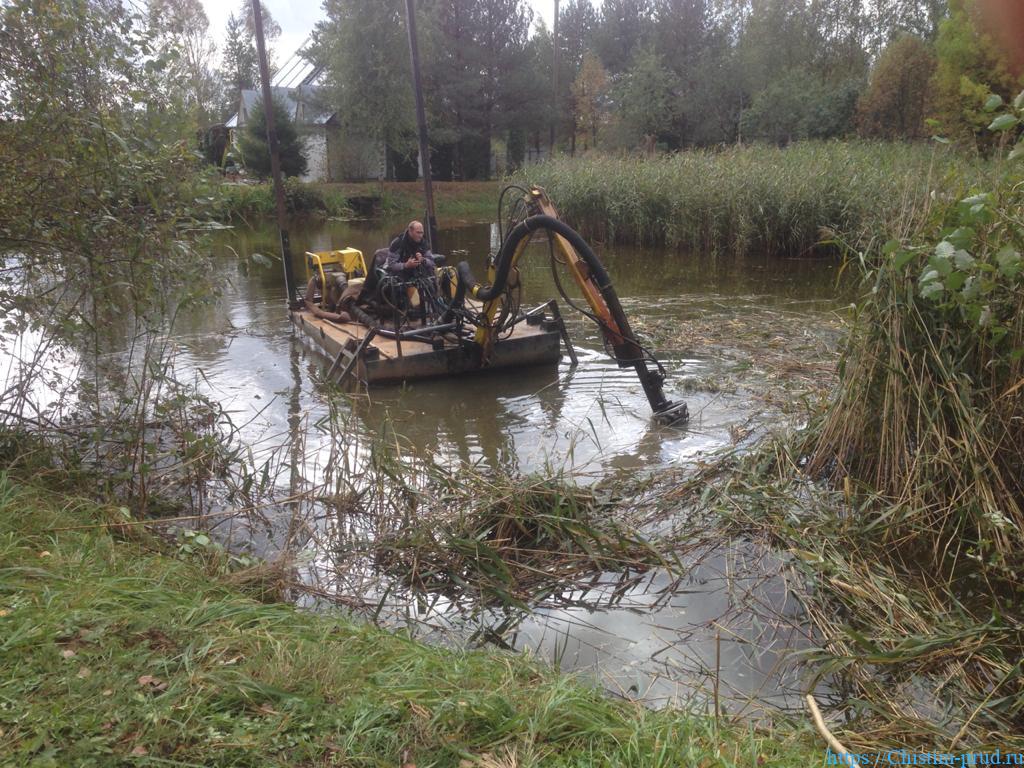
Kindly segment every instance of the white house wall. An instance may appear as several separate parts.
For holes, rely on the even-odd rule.
[[[307,173],[300,178],[305,182],[316,181],[327,181],[331,180],[329,168],[327,145],[327,139],[325,133],[310,133],[302,136],[302,150],[307,163]]]

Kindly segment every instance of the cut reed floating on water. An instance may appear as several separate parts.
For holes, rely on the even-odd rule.
[[[499,603],[524,607],[549,595],[582,584],[584,579],[603,572],[642,573],[655,565],[667,564],[654,545],[617,523],[615,505],[592,491],[559,480],[539,477],[491,479],[490,487],[477,494],[461,475],[458,483],[435,497],[444,501],[434,509],[425,509],[393,530],[379,536],[372,546],[377,566],[417,590],[442,592],[454,597],[469,593],[488,603]]]

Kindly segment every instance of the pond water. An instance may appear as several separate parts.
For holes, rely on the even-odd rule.
[[[801,386],[789,387],[786,372],[812,363],[812,351],[831,350],[839,333],[835,315],[844,300],[836,288],[838,265],[831,261],[715,258],[650,249],[597,247],[631,321],[649,340],[667,372],[666,395],[687,401],[692,419],[684,426],[657,426],[634,372],[620,369],[603,352],[596,326],[560,301],[580,362],[572,367],[565,355],[557,367],[493,373],[383,387],[358,395],[345,417],[348,437],[366,443],[394,431],[421,457],[455,467],[460,462],[522,474],[561,473],[586,486],[616,473],[678,472],[723,448],[748,445],[789,415]],[[729,542],[695,561],[683,580],[657,568],[625,583],[613,575],[514,617],[494,609],[467,610],[445,599],[409,595],[385,580],[348,581],[329,577],[322,537],[309,538],[306,574],[321,594],[359,590],[353,602],[370,607],[378,621],[456,646],[483,638],[518,649],[528,649],[566,669],[586,670],[612,691],[658,704],[687,702],[717,692],[732,710],[793,705],[801,684],[799,671],[783,662],[785,650],[809,643],[779,558],[743,542]],[[180,320],[175,331],[177,373],[192,373],[200,388],[229,411],[255,456],[288,443],[302,446],[291,453],[293,487],[310,482],[333,460],[323,419],[336,412],[319,376],[329,362],[293,332],[285,312],[280,264],[262,266],[249,255],[277,253],[277,229],[241,227],[217,233],[212,246],[229,283],[220,303]],[[404,227],[401,221],[328,222],[297,226],[290,232],[296,275],[305,275],[302,252],[353,246],[370,255]],[[487,222],[469,223],[440,232],[441,248],[453,263],[466,258],[482,278],[491,231]],[[523,261],[525,308],[556,296],[544,244],[531,246]],[[279,528],[263,532],[233,528],[232,536],[254,536],[267,549],[286,526],[283,511]],[[819,377],[814,366],[798,373],[807,382]]]
[[[559,368],[487,373],[458,380],[435,380],[375,388],[368,396],[374,407],[358,411],[371,431],[378,431],[384,417],[425,452],[527,472],[556,465],[580,477],[614,468],[654,468],[684,460],[729,444],[761,403],[751,403],[744,391],[703,391],[689,382],[713,380],[723,361],[695,354],[687,338],[673,338],[668,348],[654,348],[669,375],[664,388],[670,399],[686,399],[692,417],[685,429],[656,426],[633,370],[621,370],[603,353],[596,325],[559,302],[581,362],[574,369],[565,355]],[[202,369],[209,381],[216,381],[218,398],[241,410],[264,410],[260,421],[269,433],[286,429],[286,409],[263,409],[268,400],[298,386],[301,413],[314,412],[321,397],[309,380],[310,372],[323,366],[323,358],[293,336],[284,311],[281,269],[257,266],[244,257],[252,253],[274,254],[278,249],[276,230],[265,228],[222,232],[215,247],[231,283],[220,305],[179,322],[180,362]],[[726,323],[768,312],[798,333],[821,319],[833,326],[831,313],[839,307],[835,286],[837,265],[822,260],[719,260],[617,247],[597,250],[636,329],[642,332],[651,324],[672,330],[673,321],[696,317]],[[403,226],[401,222],[325,222],[291,232],[294,267],[299,279],[305,274],[303,251],[353,246],[370,254]],[[483,277],[490,226],[477,223],[442,232],[442,242],[452,261],[465,259]],[[524,306],[533,306],[557,295],[549,271],[546,246],[537,245],[524,258]],[[300,343],[298,370],[292,360]]]

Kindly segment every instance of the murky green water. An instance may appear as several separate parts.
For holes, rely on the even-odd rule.
[[[602,351],[595,325],[560,302],[581,360],[573,369],[565,356],[558,369],[532,369],[377,388],[368,395],[374,407],[359,410],[370,431],[378,430],[384,417],[424,451],[529,472],[548,465],[571,467],[576,474],[602,473],[613,467],[650,467],[676,462],[725,445],[762,405],[745,402],[746,394],[695,390],[692,381],[714,381],[721,360],[694,354],[685,338],[673,340],[669,349],[655,349],[668,372],[666,391],[672,399],[686,398],[693,418],[685,430],[652,425],[649,408],[632,370],[621,371]],[[316,412],[320,397],[309,375],[325,361],[292,334],[284,311],[281,269],[262,267],[245,257],[254,252],[273,254],[278,250],[275,229],[239,230],[219,234],[215,248],[231,281],[222,303],[179,324],[182,363],[200,368],[221,400],[241,412],[264,411],[257,421],[270,434],[286,428],[287,407],[264,408],[269,401],[297,397],[300,413]],[[598,249],[632,322],[643,331],[651,322],[671,333],[673,317],[700,317],[712,323],[766,310],[790,318],[795,329],[823,320],[840,304],[835,292],[836,266],[828,262],[715,259],[620,248]],[[402,222],[326,222],[291,232],[296,275],[305,275],[301,254],[306,250],[353,246],[370,254],[404,226]],[[442,244],[454,261],[467,259],[482,277],[489,239],[489,225],[479,224],[442,232]],[[550,274],[546,246],[538,244],[523,260],[525,306],[531,306],[557,295]]]
[[[686,399],[692,418],[686,427],[656,426],[635,374],[620,370],[603,352],[595,326],[560,302],[581,361],[572,368],[566,356],[556,368],[503,372],[378,388],[357,397],[345,428],[356,442],[371,442],[389,427],[409,440],[421,456],[453,465],[460,461],[522,473],[564,471],[586,484],[617,470],[652,472],[683,466],[724,447],[751,442],[784,417],[789,393],[772,361],[803,358],[803,339],[827,347],[835,333],[834,313],[844,301],[836,290],[837,264],[822,261],[710,258],[653,250],[598,248],[634,327],[650,333],[667,372],[666,391],[671,399]],[[516,648],[528,648],[568,669],[590,669],[608,689],[656,703],[679,702],[718,679],[733,709],[791,703],[799,673],[781,663],[782,651],[808,642],[799,620],[766,621],[753,606],[773,606],[773,616],[796,616],[778,559],[734,542],[702,561],[681,585],[657,569],[623,590],[610,581],[510,623],[499,611],[466,611],[444,600],[414,598],[382,580],[333,574],[323,541],[308,544],[313,560],[305,575],[322,593],[345,592],[372,606],[377,619],[452,644],[485,634]],[[285,314],[281,266],[261,267],[249,255],[277,253],[277,230],[269,227],[218,232],[213,247],[230,283],[220,304],[184,319],[176,328],[178,374],[192,372],[201,389],[224,405],[257,457],[291,443],[290,492],[313,483],[335,457],[327,445],[328,394],[316,380],[328,362],[293,332]],[[330,222],[297,227],[290,233],[296,273],[304,276],[303,251],[353,246],[370,255],[405,225],[397,222]],[[453,262],[466,258],[481,278],[489,241],[488,223],[441,231],[441,245]],[[532,246],[523,262],[525,307],[555,296],[545,244]],[[251,536],[267,545],[266,532],[239,528],[231,536]]]

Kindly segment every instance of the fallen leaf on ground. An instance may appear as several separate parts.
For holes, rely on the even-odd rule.
[[[83,666],[79,671],[76,676],[81,679],[85,679],[91,676],[91,670]]]
[[[167,683],[151,675],[144,675],[139,677],[137,681],[139,685],[146,688],[152,692],[161,692],[167,689],[168,685]]]
[[[131,750],[131,754],[135,756],[144,756],[148,754],[148,750],[140,745],[135,747]]]
[[[64,659],[70,659],[76,655],[75,651],[71,649],[65,649],[60,653]]]

